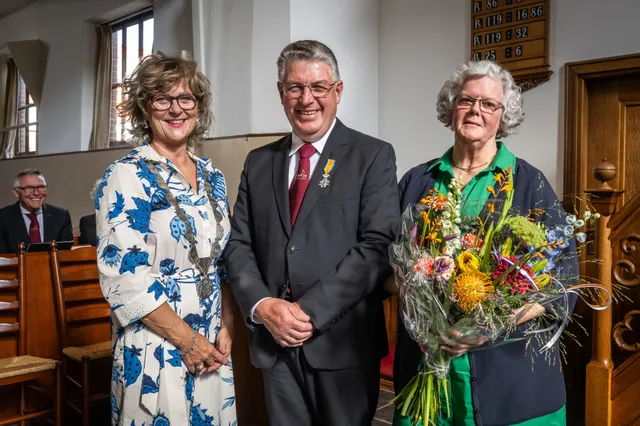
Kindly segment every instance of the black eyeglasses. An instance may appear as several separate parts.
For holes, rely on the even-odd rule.
[[[304,93],[305,88],[309,88],[311,95],[315,98],[323,98],[327,97],[332,88],[337,84],[340,80],[330,84],[325,82],[319,82],[306,85],[294,83],[286,84],[280,83],[283,89],[285,97],[288,99],[297,99],[301,97]]]
[[[456,99],[456,105],[461,108],[466,109],[472,109],[476,102],[479,102],[480,110],[486,113],[493,114],[494,112],[502,107],[501,103],[495,100],[491,99],[484,99],[474,98],[469,96],[463,95],[459,95]]]
[[[176,97],[171,96],[167,95],[161,95],[154,97],[151,101],[151,106],[157,111],[166,111],[170,109],[173,103],[173,101],[177,101],[180,108],[186,111],[192,110],[196,107],[197,103],[197,99],[192,95],[183,94]]]
[[[17,189],[19,189],[24,192],[24,193],[29,195],[34,193],[36,190],[40,193],[46,192],[47,190],[47,186],[45,185],[40,185],[38,186],[33,186],[17,187]]]

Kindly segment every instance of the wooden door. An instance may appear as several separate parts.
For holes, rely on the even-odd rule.
[[[592,169],[605,159],[617,166],[617,175],[609,184],[614,188],[626,190],[619,200],[619,209],[640,192],[640,54],[567,64],[566,71],[564,204],[568,211],[580,211],[585,189],[597,187],[598,183],[593,176]],[[569,328],[579,339],[579,345],[566,339],[568,365],[565,369],[568,394],[568,424],[584,425],[585,368],[591,357],[591,337],[593,311],[584,304],[579,302],[574,312],[581,317]],[[625,293],[632,301],[615,304],[613,308],[613,324],[619,322],[640,300],[639,288],[625,288]],[[584,276],[594,278],[598,276],[596,246],[590,243],[581,254],[582,268],[581,272]],[[618,366],[633,354],[613,344],[613,355],[614,366]],[[613,266],[624,256],[620,245],[613,247]],[[594,228],[590,234],[590,240],[596,240]],[[634,338],[627,334],[628,341]],[[581,329],[586,329],[588,336]]]

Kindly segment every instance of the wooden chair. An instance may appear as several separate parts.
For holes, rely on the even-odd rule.
[[[27,420],[33,419],[53,414],[55,426],[62,426],[62,408],[61,371],[58,360],[47,359],[26,355],[27,339],[26,320],[25,287],[24,244],[20,243],[16,258],[0,258],[0,270],[4,273],[0,282],[1,300],[6,300],[12,292],[16,296],[14,301],[0,301],[0,335],[5,335],[11,333],[17,334],[15,356],[0,358],[0,387],[18,384],[20,388],[19,403],[19,411],[17,415],[12,414],[9,418],[0,418],[0,426],[16,424],[25,425]],[[49,393],[37,385],[34,380],[49,374],[53,370],[55,374],[55,386],[53,392],[54,405],[52,408],[31,410],[27,405],[25,388],[29,388],[46,393]],[[18,321],[6,322],[6,318],[14,318]]]
[[[52,279],[54,286],[61,352],[61,358],[63,362],[65,401],[82,416],[82,424],[86,426],[90,424],[91,404],[109,398],[110,394],[107,384],[110,384],[111,370],[107,367],[99,369],[99,382],[104,382],[106,389],[96,389],[90,379],[96,373],[91,371],[91,367],[97,364],[110,364],[112,353],[109,324],[110,316],[110,308],[104,297],[99,284],[99,276],[97,266],[97,255],[95,247],[84,247],[67,251],[57,251],[56,242],[52,241],[50,245]],[[68,385],[72,385],[80,392],[81,398],[71,398]]]

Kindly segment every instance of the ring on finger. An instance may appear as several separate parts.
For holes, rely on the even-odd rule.
[[[204,363],[200,363],[195,366],[196,371],[201,371],[204,367]]]

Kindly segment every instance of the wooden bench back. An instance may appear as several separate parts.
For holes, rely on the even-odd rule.
[[[26,316],[24,276],[25,276],[24,263],[24,244],[20,243],[17,254],[13,257],[0,257],[0,359],[7,357],[26,354]]]
[[[73,250],[58,251],[54,240],[51,244],[51,271],[55,297],[61,348],[72,346],[83,346],[96,343],[110,339],[109,323],[110,319],[110,307],[106,301],[100,287],[97,263],[97,253],[95,247],[84,247]]]

